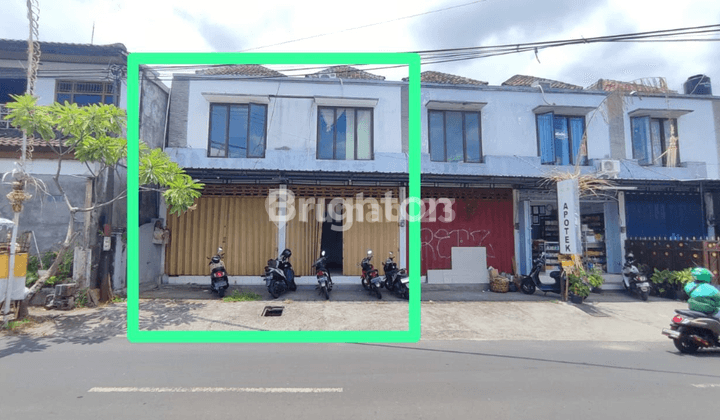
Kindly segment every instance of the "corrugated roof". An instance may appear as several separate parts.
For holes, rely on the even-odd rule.
[[[313,74],[306,75],[305,78],[323,78],[323,76],[345,79],[383,80],[385,80],[384,76],[377,75],[345,65],[339,65],[337,66],[332,66]]]
[[[252,64],[244,64],[242,65],[231,65],[215,67],[211,67],[206,69],[196,71],[196,74],[209,75],[234,75],[243,76],[266,77],[286,77],[284,74],[260,65]]]
[[[109,62],[124,63],[128,53],[126,48],[123,43],[118,43],[105,45],[83,44],[48,42],[40,42],[41,61],[95,62],[102,58],[103,63]],[[0,39],[0,58],[9,59],[27,59],[27,53],[28,45],[26,40],[20,40]],[[73,56],[75,59],[68,58]]]
[[[437,83],[441,84],[464,85],[488,85],[488,82],[468,78],[451,74],[435,71],[426,71],[421,73],[421,83]],[[404,82],[409,80],[407,77],[402,79]]]
[[[668,88],[666,80],[663,78],[649,78],[647,79],[642,79],[638,82],[627,82],[605,79],[600,79],[592,85],[587,88],[587,90],[618,91],[649,93],[677,93],[677,92]]]
[[[515,75],[501,84],[504,86],[526,86],[530,87],[534,82],[543,83],[548,83],[551,88],[564,89],[569,89],[582,90],[583,87],[566,83],[564,82],[548,79],[531,76],[521,75]]]

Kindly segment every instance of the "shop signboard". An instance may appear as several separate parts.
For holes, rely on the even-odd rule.
[[[581,254],[582,250],[580,233],[581,233],[578,179],[570,179],[557,182],[558,210],[559,238],[560,242],[560,254]]]

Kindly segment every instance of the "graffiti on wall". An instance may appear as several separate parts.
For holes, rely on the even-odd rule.
[[[492,244],[485,242],[492,232],[488,230],[455,229],[451,230],[443,229],[433,230],[429,228],[421,228],[421,250],[423,257],[429,257],[433,260],[440,259],[451,259],[452,247],[486,247],[487,259],[495,258],[495,252]]]

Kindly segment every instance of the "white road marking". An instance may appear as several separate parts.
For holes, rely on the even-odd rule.
[[[720,387],[720,384],[695,384],[691,385],[697,388],[711,388]]]
[[[343,388],[247,388],[225,387],[93,387],[87,392],[106,393],[217,393],[224,392],[247,393],[339,393],[343,392]]]

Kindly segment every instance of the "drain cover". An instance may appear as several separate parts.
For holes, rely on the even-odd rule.
[[[284,308],[283,306],[266,306],[263,311],[262,316],[268,317],[269,316],[281,316]]]

